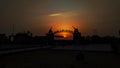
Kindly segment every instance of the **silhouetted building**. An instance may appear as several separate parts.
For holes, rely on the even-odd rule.
[[[8,37],[4,34],[0,34],[0,44],[5,44],[9,42]]]
[[[35,44],[45,45],[46,43],[46,36],[36,36],[32,38],[34,39],[33,40],[32,43]]]
[[[27,43],[31,43],[32,39],[32,32],[31,34],[28,30],[28,32],[21,33],[17,33],[14,37],[13,42],[16,43],[23,44]]]
[[[46,35],[46,39],[49,44],[52,44],[54,40],[54,31],[53,33],[52,28],[50,28],[50,29]]]
[[[14,41],[14,35],[10,35],[9,37],[9,41],[12,42]]]
[[[94,43],[101,43],[101,37],[97,35],[93,35],[91,38],[91,42]]]
[[[73,40],[80,40],[81,36],[81,34],[78,30],[78,28],[73,27],[74,29],[73,36]]]
[[[54,34],[52,30],[52,28],[50,28],[50,29],[46,35],[48,41],[49,40],[54,40]]]

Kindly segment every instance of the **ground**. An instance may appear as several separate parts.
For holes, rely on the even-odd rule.
[[[84,61],[80,61],[76,60],[76,57],[80,51],[81,50],[71,50],[55,49],[39,49],[35,50],[19,52],[10,54],[7,54],[1,55],[0,60],[0,66],[1,66],[0,68],[120,68],[120,55],[112,53],[111,51],[82,51],[82,52],[85,56],[85,57]]]

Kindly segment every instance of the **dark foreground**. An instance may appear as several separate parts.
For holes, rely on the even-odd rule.
[[[37,50],[29,51],[20,52],[9,54],[5,54],[0,56],[0,68],[120,68],[120,55],[115,54],[111,52],[97,51],[83,51],[81,52],[85,55],[84,60],[77,60],[76,57],[80,51],[78,50],[63,50],[47,49],[41,49]]]

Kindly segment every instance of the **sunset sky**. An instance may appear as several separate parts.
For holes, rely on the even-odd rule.
[[[48,31],[51,26],[52,26],[54,31],[57,30],[64,29],[68,29],[73,30],[72,27],[73,26],[78,27],[80,32],[83,34],[81,35],[92,35],[94,32],[101,36],[108,35],[113,35],[118,36],[118,31],[120,28],[120,0],[0,0],[0,33],[2,33],[11,34],[12,30],[12,26],[14,23],[15,27],[15,32],[23,32],[28,30],[32,32],[33,34],[38,35],[45,35]]]

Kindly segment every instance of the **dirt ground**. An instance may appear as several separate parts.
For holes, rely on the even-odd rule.
[[[84,54],[84,60],[77,60],[76,57],[80,51],[78,50],[61,50],[45,49],[42,49],[38,50],[30,51],[15,53],[3,55],[0,56],[0,68],[120,68],[120,55],[115,54],[111,52],[94,51],[85,51],[81,52]]]

